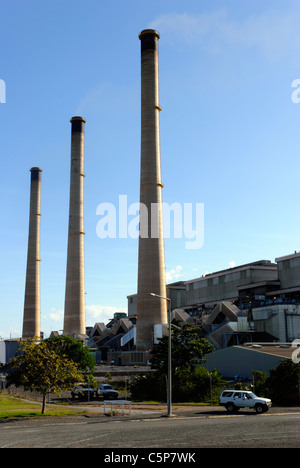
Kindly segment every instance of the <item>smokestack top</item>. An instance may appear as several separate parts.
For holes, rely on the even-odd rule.
[[[159,34],[156,30],[150,29],[146,29],[142,31],[139,36],[139,39],[143,38],[141,37],[147,34],[156,36],[159,40],[160,36]]]
[[[30,169],[31,175],[31,179],[32,181],[37,180],[41,180],[41,177],[42,169],[41,169],[38,167],[33,167]]]
[[[158,39],[160,39],[160,37],[159,33],[155,30],[149,29],[145,29],[140,33],[139,38],[141,41],[141,51],[148,50],[157,50],[158,46]]]
[[[82,123],[86,123],[85,119],[83,117],[79,116],[75,116],[70,119],[71,124],[72,122],[78,120],[84,122]]]
[[[30,172],[42,172],[42,169],[38,167],[32,167],[30,170]]]
[[[72,125],[72,133],[77,132],[83,132],[84,130],[84,125],[86,122],[84,118],[80,116],[75,116],[71,118],[70,121]]]

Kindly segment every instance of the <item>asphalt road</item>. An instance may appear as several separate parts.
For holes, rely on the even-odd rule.
[[[194,408],[187,411],[178,411],[174,417],[170,418],[162,417],[162,413],[156,412],[149,413],[142,412],[123,416],[109,417],[99,413],[82,416],[69,417],[62,419],[56,418],[10,421],[0,423],[0,448],[103,448],[98,452],[99,458],[119,456],[123,453],[128,455],[137,453],[136,448],[148,449],[143,458],[149,457],[149,453],[153,453],[151,461],[159,463],[172,460],[154,459],[163,449],[176,454],[193,452],[197,456],[197,448],[300,448],[300,409],[276,409],[272,408],[270,412],[257,416],[253,411],[246,411],[233,415],[228,415],[224,409]],[[142,459],[140,454],[140,460],[126,459],[131,465],[139,463]],[[117,461],[107,459],[103,461]],[[195,459],[191,458],[190,463]]]

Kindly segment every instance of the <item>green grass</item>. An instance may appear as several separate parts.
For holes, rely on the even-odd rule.
[[[45,413],[41,415],[41,406],[35,403],[31,403],[25,402],[21,399],[11,395],[3,393],[0,393],[0,419],[18,418],[31,417],[37,417],[54,416],[61,417],[69,415],[80,414],[85,413],[82,411],[62,410],[52,406],[46,405]]]

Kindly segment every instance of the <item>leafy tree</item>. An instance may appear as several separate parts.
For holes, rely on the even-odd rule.
[[[253,392],[259,396],[263,396],[267,390],[266,391],[266,386],[267,376],[266,372],[254,370],[252,370],[253,382]]]
[[[90,353],[87,347],[83,346],[82,342],[70,337],[64,335],[60,335],[62,336],[51,337],[45,340],[45,342],[49,348],[49,349],[54,351],[58,354],[62,356],[64,355],[77,364],[78,364],[80,370],[93,372],[95,367],[95,359]]]
[[[48,392],[53,392],[60,396],[61,391],[65,391],[76,382],[82,380],[82,376],[78,371],[78,365],[69,359],[64,355],[57,354],[53,349],[49,348],[46,342],[38,342],[34,339],[20,341],[20,354],[10,360],[10,362],[4,366],[4,370],[8,370],[6,386],[14,385],[18,387],[23,387],[25,391],[34,391],[43,396],[42,415],[45,409],[46,396]]]
[[[172,326],[172,373],[174,374],[176,367],[181,369],[185,367],[193,368],[200,364],[204,363],[206,354],[213,352],[214,348],[206,338],[199,338],[199,329],[191,324],[188,324],[181,328]],[[159,343],[154,345],[152,353],[151,364],[151,368],[167,373],[168,359],[168,337],[166,335],[159,339]]]
[[[199,402],[211,399],[218,400],[220,393],[220,386],[224,386],[225,382],[222,378],[221,374],[214,369],[211,373],[199,364],[198,366],[191,368],[186,367],[183,369],[177,369],[175,375],[175,384],[173,390],[173,397],[174,401],[182,401]]]
[[[131,379],[129,386],[131,394],[131,398],[136,401],[166,401],[166,376],[159,373],[155,372],[153,373],[149,373],[145,375],[138,375]]]
[[[199,328],[189,324],[181,328],[172,325],[172,393],[173,401],[200,401],[210,393],[210,387],[211,379],[213,380],[213,384],[220,383],[220,375],[216,372],[210,373],[200,365],[205,362],[205,355],[213,351],[214,347],[205,339],[199,337]],[[166,389],[168,362],[168,336],[163,336],[153,348],[151,361],[151,368],[157,371],[147,375],[134,378],[130,385],[131,394],[133,399],[140,400],[151,400],[166,401]]]
[[[266,380],[266,384],[268,391],[269,396],[275,404],[289,404],[294,403],[299,404],[300,368],[300,364],[296,364],[290,359],[283,359],[280,363],[276,368],[270,370],[270,375]]]

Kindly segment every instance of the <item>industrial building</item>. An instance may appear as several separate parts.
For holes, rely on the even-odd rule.
[[[172,309],[171,319],[173,324],[181,325],[191,322],[197,325],[201,329],[202,335],[212,343],[217,351],[242,346],[247,343],[290,343],[295,339],[300,338],[300,286],[296,286],[300,281],[299,267],[300,253],[295,253],[291,255],[276,258],[274,263],[268,260],[262,260],[215,272],[193,280],[177,282],[167,285],[167,297],[171,299]],[[128,295],[128,317],[121,318],[116,315],[107,327],[103,324],[96,324],[90,337],[97,342],[99,350],[105,350],[105,359],[111,359],[120,364],[127,364],[146,363],[151,354],[138,352],[135,345],[136,336],[137,304],[137,294]],[[167,327],[163,325],[154,325],[153,330],[153,342],[156,343],[158,338],[167,332]]]
[[[85,317],[84,221],[84,119],[78,116],[71,118],[71,159],[69,221],[64,320],[64,334],[81,340],[95,356],[97,361],[112,360],[119,365],[146,364],[154,344],[168,332],[167,304],[171,304],[171,322],[179,327],[189,322],[198,326],[202,336],[212,343],[216,351],[208,357],[207,366],[217,367],[217,361],[226,374],[238,373],[238,362],[249,362],[249,367],[243,369],[244,375],[251,367],[258,369],[258,362],[267,362],[265,357],[254,353],[253,343],[290,343],[300,337],[300,252],[280,257],[273,262],[269,260],[260,260],[212,273],[190,280],[177,282],[166,285],[163,230],[162,190],[160,142],[160,119],[158,56],[158,42],[160,37],[156,30],[146,30],[140,32],[141,54],[141,150],[140,173],[140,203],[147,208],[148,218],[140,217],[140,225],[137,292],[128,296],[128,313],[116,313],[110,323],[97,323],[86,328]],[[40,329],[40,216],[41,168],[31,168],[31,197],[28,254],[23,329],[23,338],[42,336]],[[13,355],[19,340],[4,340],[0,345],[0,361],[5,362]],[[259,347],[261,353],[268,354],[268,364],[260,365],[264,369],[283,358],[281,347],[278,354],[267,353]],[[227,367],[230,360],[232,368]]]
[[[275,343],[246,343],[242,346],[234,346],[219,350],[206,356],[206,361],[203,365],[208,371],[212,371],[214,369],[221,373],[224,378],[247,379],[252,379],[252,371],[254,370],[264,372],[268,377],[270,374],[270,369],[276,368],[283,359],[290,359],[295,348],[291,348],[291,344],[283,343],[273,344]]]

